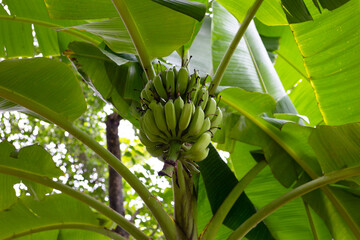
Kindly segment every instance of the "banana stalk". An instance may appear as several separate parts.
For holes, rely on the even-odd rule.
[[[174,207],[174,216],[175,222],[177,226],[177,233],[176,240],[194,240],[198,239],[197,228],[196,211],[196,194],[194,189],[194,185],[192,176],[183,166],[182,161],[177,161],[175,175],[172,179],[173,181]]]

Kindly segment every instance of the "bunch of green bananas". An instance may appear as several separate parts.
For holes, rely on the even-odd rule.
[[[190,76],[186,68],[182,67],[178,72],[175,68],[166,70],[157,75],[153,80],[149,81],[141,92],[142,114],[140,118],[140,139],[152,156],[157,157],[161,160],[166,161],[170,153],[169,147],[174,143],[180,144],[181,148],[178,155],[178,159],[171,160],[181,160],[190,168],[196,171],[194,167],[194,161],[200,161],[206,158],[209,151],[208,146],[214,133],[218,129],[222,119],[222,113],[215,100],[214,96],[209,96],[208,90],[205,84],[205,79],[201,79],[196,72]]]

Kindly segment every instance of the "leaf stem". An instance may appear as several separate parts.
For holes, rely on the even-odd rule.
[[[135,21],[132,16],[127,6],[127,5],[126,1],[120,0],[112,0],[112,1],[120,16],[129,34],[136,49],[142,65],[147,76],[148,80],[154,79],[155,75],[155,71],[152,65],[152,58],[149,53],[146,47],[144,39],[143,39]]]
[[[252,20],[261,4],[262,4],[263,0],[256,0],[254,4],[249,8],[248,12],[243,21],[239,29],[234,38],[230,44],[217,69],[213,78],[210,89],[209,94],[213,96],[215,92],[220,83],[223,76],[233,54],[235,50],[246,30],[251,21]]]
[[[322,187],[328,184],[334,183],[340,180],[355,176],[360,175],[360,166],[356,166],[332,172],[316,179],[308,182],[288,192],[282,196],[268,204],[262,208],[256,213],[249,218],[231,234],[228,238],[228,240],[242,239],[247,233],[259,223],[282,206],[293,200],[310,192],[314,190]]]
[[[58,229],[78,229],[90,231],[99,233],[112,239],[119,240],[126,240],[125,238],[118,234],[110,230],[106,229],[102,227],[97,227],[87,224],[80,224],[74,223],[68,224],[65,223],[61,224],[56,224],[39,227],[29,229],[29,230],[10,235],[12,236],[3,238],[3,240],[9,240],[36,233],[44,231],[46,231]]]
[[[46,176],[43,176],[22,170],[7,166],[0,165],[0,173],[14,176],[32,181],[58,190],[68,195],[85,203],[91,207],[95,209],[113,221],[124,229],[132,235],[137,239],[142,239],[146,240],[150,238],[146,235],[124,217],[106,205],[90,196],[61,183],[53,181]]]
[[[44,21],[42,21],[34,19],[27,18],[14,16],[8,16],[0,15],[0,20],[4,20],[15,21],[19,22],[32,24],[49,28],[57,31],[59,28],[63,32],[64,32],[77,37],[88,42],[92,43],[96,45],[100,44],[100,41],[87,35],[75,30],[71,29],[62,29],[64,27],[62,26]]]
[[[313,219],[309,206],[310,205],[303,200],[303,204],[304,204],[307,216],[308,217],[310,226],[312,231],[313,237],[314,240],[318,240],[318,238],[316,229]]]
[[[208,240],[215,239],[216,235],[222,224],[224,220],[239,197],[243,192],[246,187],[261,171],[267,164],[266,161],[262,160],[255,165],[237,184],[228,195],[216,212],[205,228],[200,238],[201,239]]]

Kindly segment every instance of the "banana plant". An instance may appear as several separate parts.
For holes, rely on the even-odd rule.
[[[5,111],[21,111],[57,125],[84,143],[122,176],[141,198],[158,223],[166,239],[360,239],[360,179],[360,106],[358,57],[360,29],[354,27],[359,21],[359,2],[355,0],[328,1],[226,0],[209,1],[205,0],[76,0],[3,0],[0,4],[0,110]],[[101,202],[56,180],[63,173],[54,163],[50,154],[37,145],[17,149],[4,140],[0,145],[0,239],[26,238],[43,239],[125,239],[111,230],[118,225],[136,239],[152,239],[133,223]],[[169,215],[158,200],[127,167],[88,134],[76,127],[75,123],[87,107],[79,81],[85,82],[123,117],[139,129],[139,137],[150,153],[164,162],[164,168],[158,174],[172,178],[174,199],[174,216]],[[15,195],[13,185],[20,182],[27,186],[29,194],[20,198]],[[220,157],[219,150],[230,152],[226,162]],[[62,192],[55,194],[53,188]]]

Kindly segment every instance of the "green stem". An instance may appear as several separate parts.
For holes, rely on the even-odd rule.
[[[312,215],[310,211],[309,204],[307,203],[303,200],[303,204],[304,204],[307,216],[308,217],[310,226],[313,234],[313,238],[314,240],[318,240],[318,238],[315,225],[313,219]]]
[[[217,233],[226,217],[236,201],[243,192],[246,187],[260,172],[267,164],[265,161],[260,161],[244,176],[232,190],[223,202],[218,209],[215,214],[209,222],[201,235],[200,239],[208,240],[215,239]]]
[[[155,75],[156,75],[152,65],[152,58],[149,54],[146,48],[145,42],[141,35],[141,34],[137,26],[135,19],[133,19],[132,15],[128,8],[126,1],[120,0],[112,0],[112,1],[118,12],[129,34],[136,49],[142,65],[147,76],[148,80],[154,79]]]
[[[32,24],[45,27],[50,28],[54,30],[61,29],[61,31],[77,37],[88,42],[98,45],[101,42],[91,37],[78,31],[71,29],[63,29],[64,27],[59,25],[43,21],[32,19],[22,17],[12,16],[8,16],[0,15],[0,20],[4,20],[15,21],[19,22]]]
[[[38,227],[30,229],[29,230],[13,234],[11,236],[3,238],[3,240],[9,240],[36,233],[44,231],[46,231],[58,229],[78,229],[96,232],[104,235],[112,239],[119,240],[126,240],[125,238],[118,234],[112,231],[105,229],[102,227],[97,227],[90,225],[73,223],[69,224],[63,223],[65,224],[57,224]]]
[[[33,100],[8,89],[0,87],[0,96],[20,105],[42,116],[65,130],[85,144],[96,153],[117,171],[139,195],[155,217],[162,229],[167,239],[172,239],[172,236],[175,236],[176,230],[175,224],[173,220],[166,212],[159,201],[155,198],[136,176],[117,158],[102,146],[89,135],[78,128],[70,121],[65,117],[58,113],[53,111],[47,107]]]
[[[43,176],[22,170],[6,166],[0,166],[0,173],[14,176],[32,181],[58,190],[76,199],[85,203],[113,221],[124,229],[136,238],[145,240],[150,239],[144,233],[137,228],[120,214],[115,211],[101,202],[95,199],[90,196],[79,191],[75,190],[68,186],[54,181],[45,176]]]
[[[176,162],[178,158],[181,147],[181,143],[177,141],[172,141],[170,144],[169,150],[169,154],[164,161],[165,162],[163,168],[159,173],[160,176],[167,176],[171,178],[172,178],[174,171]]]
[[[256,213],[249,218],[229,236],[228,240],[242,239],[247,233],[259,223],[282,206],[295,199],[305,194],[329,184],[351,177],[355,176],[360,175],[360,166],[355,167],[347,168],[333,172],[306,183],[288,192],[282,196],[268,204],[262,208]],[[359,239],[359,236],[354,236],[358,239]]]
[[[209,94],[213,96],[215,92],[220,83],[223,76],[227,67],[230,62],[230,60],[247,28],[263,1],[264,0],[256,0],[256,2],[252,5],[244,19],[239,29],[227,50],[220,63],[216,71],[212,81]]]

